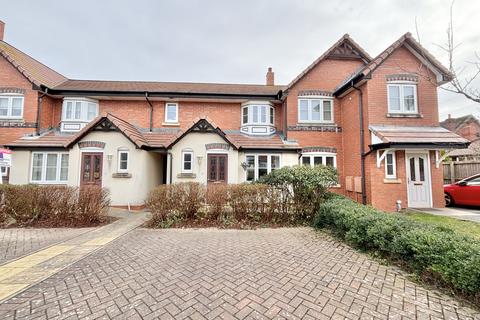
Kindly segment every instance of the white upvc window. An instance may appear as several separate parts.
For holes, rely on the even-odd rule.
[[[413,113],[418,113],[417,94],[417,88],[416,84],[408,83],[387,83],[388,109],[388,113],[399,113],[404,114]]]
[[[242,108],[242,125],[247,125],[251,124],[260,125],[274,125],[274,109],[271,105],[253,104],[251,105],[247,105]]]
[[[0,166],[0,176],[2,177],[7,176],[8,172],[8,168],[3,166]]]
[[[324,153],[306,153],[302,154],[301,159],[301,164],[304,165],[310,166],[312,167],[320,165],[331,166],[335,168],[337,167],[336,158],[336,154],[334,153],[322,152]]]
[[[178,103],[166,103],[165,106],[165,122],[170,123],[178,123]]]
[[[24,99],[23,95],[13,94],[0,94],[0,119],[21,119],[23,116],[24,103]]]
[[[298,121],[301,123],[333,123],[334,119],[333,112],[333,99],[330,97],[300,97],[298,100]]]
[[[397,175],[396,174],[396,160],[395,151],[388,151],[385,156],[385,178],[388,179],[396,179]]]
[[[281,156],[278,154],[246,154],[246,165],[247,163],[246,172],[246,182],[252,182],[259,179],[259,178],[268,174],[274,170],[281,168]]]
[[[87,122],[92,120],[98,116],[99,110],[98,101],[93,100],[85,98],[65,98],[63,102],[62,121]]]
[[[47,184],[55,184],[64,183],[68,181],[68,168],[69,154],[60,152],[32,152],[31,175],[31,179],[30,179],[32,183]]]
[[[193,151],[182,151],[182,172],[185,173],[192,173],[193,171]]]
[[[129,168],[129,160],[130,162],[129,151],[127,150],[121,150],[119,151],[118,152],[118,172],[120,173],[124,173],[128,172]]]

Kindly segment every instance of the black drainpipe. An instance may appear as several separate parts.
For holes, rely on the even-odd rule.
[[[361,168],[362,190],[362,204],[365,205],[367,204],[366,186],[365,161],[366,156],[365,152],[364,141],[364,123],[363,100],[363,94],[362,90],[354,86],[353,81],[350,86],[359,92],[359,114],[360,136],[360,146],[361,164]]]
[[[49,88],[45,88],[45,92],[41,91],[42,93],[42,94],[38,96],[37,103],[37,119],[36,124],[37,122],[36,129],[36,135],[40,135],[41,125],[40,121],[41,121],[42,102],[43,97],[46,95],[47,95],[48,89]]]
[[[169,156],[170,160],[169,177],[169,184],[172,184],[173,178],[172,179],[173,167],[173,154],[170,152],[168,152],[167,155]],[[167,160],[168,162],[168,158],[167,156]]]
[[[153,106],[151,102],[148,97],[148,92],[145,92],[145,96],[146,100],[150,107],[149,124],[149,131],[152,132],[153,130]]]

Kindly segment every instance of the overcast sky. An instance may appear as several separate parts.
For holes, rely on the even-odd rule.
[[[285,85],[344,34],[348,33],[367,51],[374,57],[408,30],[415,34],[415,17],[418,22],[422,44],[446,64],[446,56],[435,44],[445,43],[450,0],[424,0],[374,1],[343,0],[339,1],[284,1],[243,0],[239,1],[213,0],[178,1],[118,0],[46,1],[0,0],[0,19],[7,23],[5,40],[68,77],[82,79],[175,81],[244,83],[264,83],[266,69],[270,66],[274,68],[277,83]],[[455,35],[461,46],[456,50],[459,68],[474,60],[474,50],[480,51],[480,20],[478,16],[480,1],[457,0],[454,7]],[[480,117],[480,106],[459,96],[439,90],[441,119],[449,113],[455,116],[473,113]]]

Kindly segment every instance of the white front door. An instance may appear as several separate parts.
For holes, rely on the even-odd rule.
[[[431,184],[429,162],[429,158],[428,153],[407,153],[406,156],[407,183],[408,201],[408,207],[421,208],[431,207]]]

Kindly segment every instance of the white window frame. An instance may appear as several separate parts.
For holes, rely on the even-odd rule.
[[[61,163],[63,155],[68,155],[69,157],[69,152],[32,152],[31,157],[30,171],[30,175],[29,179],[30,183],[39,184],[66,184],[68,181],[69,170],[69,166],[67,166],[67,180],[61,180]],[[57,154],[56,173],[56,180],[46,180],[47,164],[47,158],[49,154]],[[33,180],[33,164],[34,158],[36,154],[42,154],[42,159],[41,180]]]
[[[8,174],[8,167],[2,166],[0,166],[0,176],[2,177],[6,177]]]
[[[165,122],[168,123],[178,123],[179,113],[179,105],[178,103],[168,102],[166,103],[165,104]],[[171,106],[175,106],[175,111],[176,111],[175,115],[175,119],[174,120],[168,119],[168,107]]]
[[[305,152],[307,153],[302,153],[300,161],[300,165],[303,165],[303,160],[305,157],[309,157],[309,165],[314,168],[314,158],[317,157],[321,157],[322,159],[322,165],[326,165],[326,157],[333,157],[333,167],[337,169],[337,155],[336,153],[326,152]]]
[[[393,114],[418,114],[418,105],[417,88],[417,84],[413,82],[393,82],[387,84],[387,99],[388,113]],[[390,87],[399,87],[400,110],[392,110],[390,103]],[[414,110],[406,110],[404,94],[404,87],[413,87],[414,93]]]
[[[99,102],[96,100],[80,97],[75,98],[75,97],[64,98],[62,106],[62,122],[89,122],[99,115]],[[96,109],[96,115],[93,119],[88,119],[88,112],[89,104],[95,105]],[[67,107],[68,103],[72,103],[72,110],[71,117],[67,117]],[[75,118],[75,111],[78,103],[80,103],[80,115],[79,119]]]
[[[245,171],[245,181],[247,182],[251,182],[255,181],[259,179],[259,162],[258,158],[261,156],[267,156],[267,174],[271,173],[272,171],[272,156],[278,156],[279,158],[279,167],[274,169],[278,169],[282,168],[282,158],[281,154],[265,154],[261,153],[263,154],[245,154],[245,162],[247,158],[247,157],[252,156],[254,157],[254,164],[253,168],[254,172],[254,179],[253,181],[249,181],[247,180],[248,174],[248,167]]]
[[[118,153],[117,168],[117,172],[120,173],[126,173],[129,171],[130,165],[130,155],[128,150],[119,150]],[[122,163],[121,156],[123,154],[127,154],[127,164],[126,169],[122,169],[121,166],[121,161]]]
[[[1,95],[0,93],[0,98],[8,98],[7,114],[6,116],[0,115],[0,119],[23,119],[24,109],[24,102],[25,100],[23,95],[10,93],[2,93]],[[22,100],[21,107],[21,114],[18,116],[12,116],[13,106],[13,100],[14,98],[18,98]]]
[[[332,97],[320,96],[299,96],[297,103],[298,123],[313,123],[318,124],[316,123],[334,124],[334,100]],[[320,120],[313,120],[312,111],[312,100],[320,100]],[[300,109],[301,101],[308,101],[308,120],[301,119],[301,114]],[[331,109],[331,120],[324,120],[324,109],[323,102],[326,101],[330,101]]]
[[[182,173],[193,173],[194,163],[194,152],[190,150],[186,150],[182,151],[181,170]],[[190,162],[191,164],[190,169],[185,169],[185,165],[186,161],[185,160],[185,156],[186,154],[190,154],[191,158]]]
[[[397,178],[396,161],[396,155],[395,151],[387,151],[385,155],[384,161],[385,165],[385,178],[388,179],[395,179]],[[387,171],[388,165],[388,155],[392,155],[393,174],[388,174],[388,169]]]
[[[275,112],[274,107],[269,104],[260,104],[254,103],[256,104],[249,104],[242,107],[241,117],[241,121],[242,125],[261,125],[274,126],[275,118]],[[266,111],[266,115],[265,122],[261,121],[261,112],[260,110],[264,107]],[[257,107],[258,112],[257,116],[258,120],[256,123],[253,119],[254,117],[254,113],[253,111],[254,107]],[[244,111],[246,108],[247,110],[247,122],[244,122],[244,117],[243,119]],[[272,113],[273,115],[273,123],[270,122],[271,116]]]

